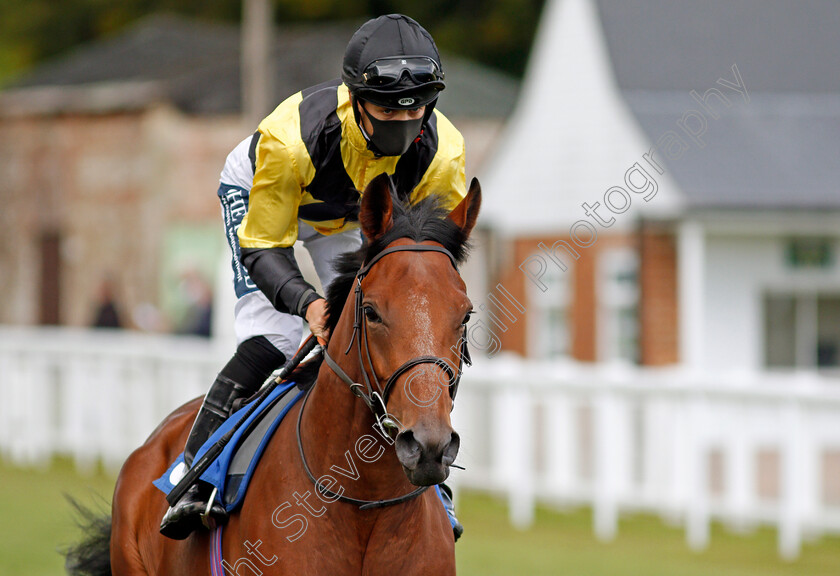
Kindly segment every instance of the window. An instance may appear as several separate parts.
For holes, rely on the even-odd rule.
[[[532,282],[528,282],[528,346],[529,354],[537,358],[556,358],[571,355],[571,326],[570,307],[572,300],[572,282],[574,267],[569,264],[567,270],[563,271],[557,266],[549,265],[541,279],[547,289],[543,290]]]
[[[634,363],[638,361],[639,336],[638,317],[639,290],[638,283],[639,261],[637,252],[630,248],[604,250],[599,256],[598,269],[598,334],[599,360],[611,361],[618,360]]]
[[[840,368],[840,295],[815,293],[817,294],[769,294],[764,297],[765,366],[773,368],[809,368],[832,369]]]
[[[834,246],[832,239],[822,238],[801,237],[788,240],[786,247],[786,263],[792,268],[800,269],[807,268],[825,269],[832,267],[834,256],[833,250]]]

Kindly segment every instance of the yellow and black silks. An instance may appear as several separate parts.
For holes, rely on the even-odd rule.
[[[260,125],[252,146],[255,173],[248,211],[238,231],[240,245],[246,249],[283,248],[293,246],[298,234],[298,218],[311,225],[321,234],[328,235],[356,227],[360,193],[374,177],[384,172],[391,174],[399,195],[413,203],[431,194],[439,194],[448,208],[453,209],[466,194],[464,139],[455,127],[437,109],[432,113],[418,141],[399,157],[377,156],[369,150],[352,111],[349,91],[338,79],[296,93],[279,105]]]

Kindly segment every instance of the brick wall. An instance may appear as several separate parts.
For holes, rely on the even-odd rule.
[[[571,354],[574,359],[587,362],[595,362],[598,354],[597,347],[597,280],[596,276],[598,251],[602,247],[597,245],[585,250],[580,250],[580,257],[575,263],[574,268],[570,270],[573,275],[573,283],[571,319],[572,337]]]
[[[117,298],[126,311],[143,303],[158,304],[162,235],[172,223],[194,222],[220,225],[216,192],[219,174],[228,151],[247,133],[235,118],[197,119],[186,117],[164,106],[131,112],[104,114],[0,117],[0,272],[0,323],[35,324],[39,318],[39,299],[42,295],[41,241],[46,233],[59,235],[60,298],[59,323],[80,326],[90,323],[95,298],[104,277],[112,276]]]
[[[39,323],[45,275],[40,268],[46,238],[58,237],[58,268],[54,285],[61,294],[46,293],[46,299],[58,299],[58,323],[81,326],[90,322],[95,301],[105,277],[112,277],[117,299],[126,313],[145,305],[161,307],[161,270],[165,267],[164,238],[175,227],[206,226],[218,231],[219,250],[225,250],[216,190],[221,169],[230,150],[255,129],[234,117],[187,116],[164,104],[113,113],[20,114],[13,116],[0,111],[0,295],[0,323],[28,325]],[[470,148],[469,175],[479,166],[500,122],[461,122]]]
[[[642,365],[657,366],[679,362],[678,321],[677,260],[675,235],[670,229],[652,224],[644,224],[639,235],[640,263],[640,315],[639,319],[640,335],[640,360]]]

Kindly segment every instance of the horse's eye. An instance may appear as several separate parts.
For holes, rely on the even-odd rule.
[[[366,320],[373,323],[381,323],[382,321],[381,317],[378,314],[371,306],[364,306],[363,310]]]
[[[470,321],[473,311],[471,310],[467,312],[463,320],[462,324],[465,325]]]

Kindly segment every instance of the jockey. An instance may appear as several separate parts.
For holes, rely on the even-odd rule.
[[[384,172],[391,174],[398,193],[413,203],[432,193],[445,192],[444,203],[451,211],[466,195],[464,137],[434,106],[445,85],[439,54],[431,36],[414,19],[394,13],[368,21],[353,35],[344,53],[342,78],[308,88],[286,99],[260,124],[257,132],[240,143],[227,157],[218,188],[227,239],[233,254],[234,281],[237,298],[235,312],[236,351],[207,392],[183,451],[187,465],[191,465],[196,452],[229,415],[236,400],[254,395],[270,375],[292,357],[302,338],[303,318],[319,341],[327,341],[325,299],[303,278],[293,254],[294,241],[301,240],[311,256],[323,287],[327,287],[336,275],[330,264],[336,255],[361,247],[358,217],[360,193],[374,177]],[[200,481],[169,509],[161,522],[161,533],[171,538],[184,539],[201,524],[200,516],[206,509],[210,493]],[[457,538],[463,530],[454,518],[448,493],[445,498]],[[223,507],[214,503],[210,514],[222,520],[226,514]]]

